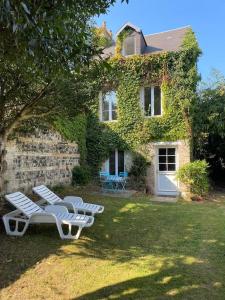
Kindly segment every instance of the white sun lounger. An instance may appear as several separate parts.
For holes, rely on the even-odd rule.
[[[63,200],[54,193],[44,185],[41,185],[33,188],[33,192],[40,196],[40,197],[48,203],[53,205],[57,205],[66,206],[68,210],[72,210],[75,213],[81,212],[85,214],[89,213],[93,216],[96,214],[102,213],[104,210],[104,206],[89,203],[85,203],[81,197],[72,196],[68,196],[63,199]]]
[[[78,239],[83,228],[85,227],[89,227],[93,224],[94,220],[93,216],[88,216],[71,213],[69,213],[66,207],[51,205],[47,205],[44,210],[40,207],[21,192],[17,192],[10,194],[6,195],[5,197],[11,204],[18,209],[3,216],[3,220],[5,227],[7,235],[23,236],[27,229],[29,224],[51,223],[55,223],[57,227],[59,234],[62,239]],[[76,234],[72,234],[72,227],[78,227]],[[67,232],[65,234],[63,230],[63,225],[66,225]],[[11,224],[12,220],[15,224],[15,228],[13,230]],[[23,225],[22,229],[19,228],[19,224]]]

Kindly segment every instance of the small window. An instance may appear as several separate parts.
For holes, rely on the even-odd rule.
[[[162,114],[161,103],[161,90],[159,86],[154,86],[152,87],[145,87],[144,90],[144,95],[143,99],[144,103],[143,104],[144,112],[145,116],[155,116],[160,115]]]
[[[123,47],[123,54],[126,56],[135,54],[135,37],[133,36],[129,36],[124,40]]]
[[[176,171],[176,149],[174,148],[159,148],[158,151],[158,167],[159,171]]]
[[[108,121],[117,120],[117,104],[116,93],[113,91],[112,91],[102,94],[101,101],[100,106],[101,104],[101,120],[104,121]]]

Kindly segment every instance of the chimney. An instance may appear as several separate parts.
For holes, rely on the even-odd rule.
[[[106,21],[103,21],[102,26],[103,29],[106,29]]]

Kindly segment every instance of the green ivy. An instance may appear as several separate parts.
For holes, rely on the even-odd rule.
[[[83,71],[82,76],[84,76],[87,87],[94,87],[94,91],[87,91],[91,95],[95,95],[90,103],[89,109],[84,113],[77,116],[71,120],[66,120],[62,118],[57,119],[54,124],[56,129],[60,131],[67,139],[78,142],[82,165],[86,163],[91,167],[92,173],[97,173],[103,161],[107,158],[110,151],[115,149],[128,150],[133,153],[137,153],[143,145],[156,141],[175,141],[181,139],[192,139],[192,107],[194,106],[196,97],[196,88],[199,77],[197,71],[196,64],[200,51],[193,32],[190,29],[187,33],[180,51],[174,52],[166,52],[150,55],[135,55],[124,58],[120,53],[121,47],[121,43],[127,35],[127,32],[118,37],[117,44],[117,50],[115,56],[110,58],[105,61],[91,64],[88,69]],[[162,105],[163,109],[163,115],[158,117],[145,118],[140,105],[140,88],[148,85],[160,85],[163,93]],[[114,89],[117,94],[118,118],[116,122],[99,122],[99,91],[109,91]]]
[[[80,114],[78,115],[72,119],[59,118],[59,117],[55,120],[54,125],[55,129],[59,131],[66,139],[73,142],[74,141],[78,143],[78,147],[80,155],[80,163],[81,165],[85,164],[87,156],[86,140],[86,136],[87,120],[85,114]]]
[[[102,163],[108,156],[109,151],[114,149],[127,150],[136,153],[141,146],[154,141],[175,141],[179,139],[191,139],[190,134],[191,118],[190,111],[195,99],[196,86],[199,78],[197,73],[196,64],[200,51],[193,32],[189,30],[186,36],[181,50],[177,52],[168,52],[151,55],[135,55],[125,58],[117,53],[107,61],[109,68],[104,68],[98,73],[99,89],[97,92],[102,91],[116,90],[117,95],[118,117],[116,122],[99,122],[99,102],[98,93],[96,93],[96,101],[90,108],[90,112],[87,119],[87,161],[94,173],[98,171]],[[157,117],[145,118],[141,109],[140,102],[140,88],[146,85],[160,85],[163,92],[162,106],[163,108],[163,116]],[[119,46],[126,35],[119,38]]]

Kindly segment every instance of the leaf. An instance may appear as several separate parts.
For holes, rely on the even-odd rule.
[[[21,4],[25,12],[30,15],[30,12],[27,6],[24,2],[21,2]]]
[[[13,26],[13,33],[17,31],[18,25],[14,23]]]

